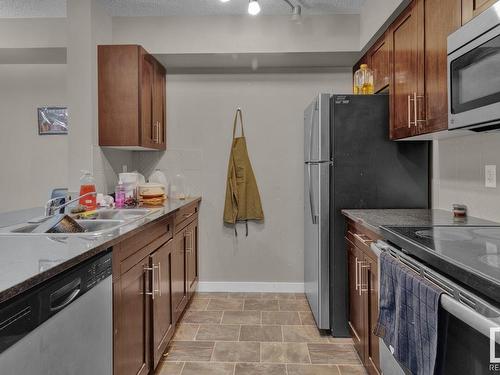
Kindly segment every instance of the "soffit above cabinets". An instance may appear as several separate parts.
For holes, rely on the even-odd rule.
[[[234,0],[224,3],[217,0],[97,0],[103,4],[109,14],[113,16],[199,16],[222,15],[247,15],[248,0]],[[0,18],[47,17],[66,17],[66,0],[1,0]],[[343,14],[359,14],[362,6],[367,0],[291,0],[291,2],[302,6],[302,13],[306,15]],[[263,15],[290,15],[290,6],[281,0],[260,0]]]
[[[186,74],[253,73],[283,73],[306,72],[324,72],[333,71],[351,66],[359,56],[359,52],[308,52],[306,53],[240,53],[194,54],[190,53],[182,54],[155,54],[155,56],[162,64],[166,66],[168,74]]]

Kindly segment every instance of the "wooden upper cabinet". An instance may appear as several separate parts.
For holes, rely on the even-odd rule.
[[[425,42],[425,108],[422,108],[419,115],[425,120],[419,133],[427,133],[445,130],[448,128],[448,98],[447,94],[448,90],[447,73],[447,39],[448,35],[457,30],[461,25],[461,0],[420,0],[424,2],[425,14],[424,28]]]
[[[367,53],[367,61],[369,68],[373,69],[374,75],[374,89],[375,93],[379,92],[383,90],[388,87],[390,80],[390,52],[389,41],[384,34]]]
[[[166,70],[157,60],[140,46],[136,45],[100,45],[98,49],[98,87],[99,145],[133,150],[150,149],[166,150]]]
[[[389,38],[392,48],[390,63],[392,67],[390,85],[390,139],[398,139],[416,135],[423,121],[421,117],[421,110],[423,106],[424,84],[424,49],[423,26],[423,3],[419,0],[412,2],[409,6],[389,28]]]
[[[466,23],[484,11],[498,1],[496,0],[462,0],[462,24]]]

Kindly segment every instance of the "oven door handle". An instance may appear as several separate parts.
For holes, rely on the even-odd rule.
[[[488,318],[468,307],[446,294],[441,295],[441,304],[442,308],[460,320],[484,335],[490,339],[490,328],[495,328],[498,330],[496,335],[494,331],[493,333],[495,341],[500,345],[500,317]]]

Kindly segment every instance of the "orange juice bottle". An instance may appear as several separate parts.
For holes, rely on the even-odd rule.
[[[80,179],[80,196],[92,192],[96,193],[95,181],[93,177],[89,171],[81,171],[84,173]],[[81,198],[80,197],[79,204],[85,207],[87,211],[89,211],[97,209],[96,194],[92,194]]]

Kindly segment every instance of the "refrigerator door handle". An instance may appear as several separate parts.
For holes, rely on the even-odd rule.
[[[312,223],[315,225],[318,224],[318,216],[316,213],[313,194],[311,186],[312,186],[311,169],[311,164],[308,164],[308,173],[309,189],[308,187],[309,192],[309,196],[311,212]]]
[[[316,105],[315,103],[312,107],[311,114],[311,118],[309,140],[309,156],[308,160],[311,161],[312,159],[313,138],[314,117],[314,116],[316,109]]]

